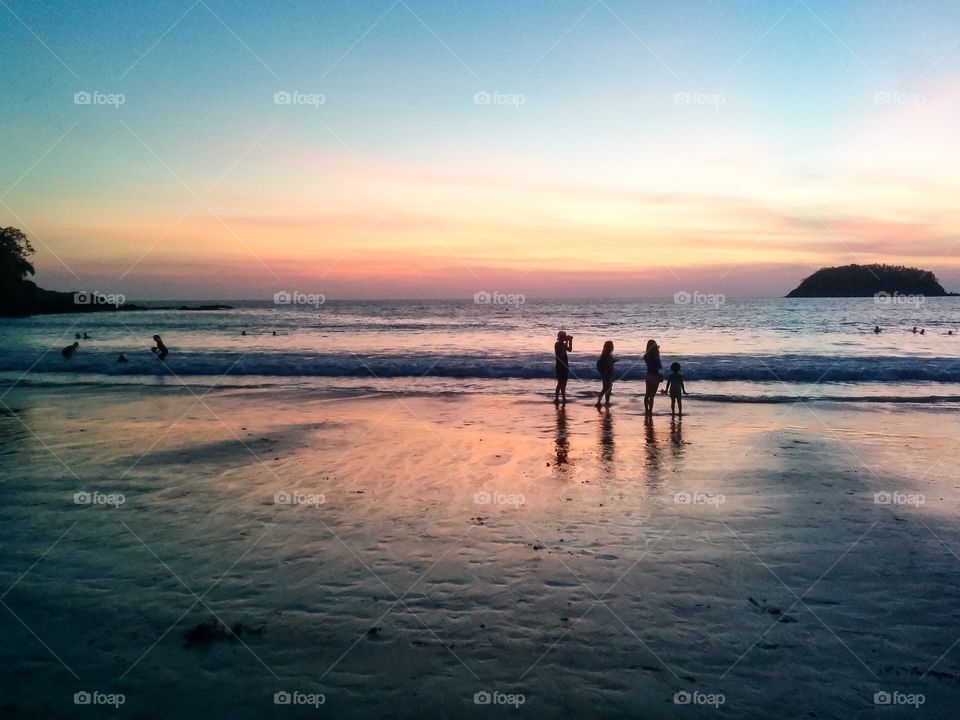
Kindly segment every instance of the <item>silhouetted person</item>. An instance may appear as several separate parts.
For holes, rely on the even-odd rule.
[[[90,339],[88,334],[86,333],[88,332],[83,332],[82,340],[83,339]]]
[[[116,360],[117,363],[126,363],[129,361],[128,360],[123,353],[120,353]]]
[[[79,345],[79,343],[75,341],[72,344],[65,347],[61,350],[61,354],[63,357],[68,359],[73,357],[74,354]]]
[[[644,407],[646,415],[652,415],[655,396],[662,380],[662,364],[660,354],[660,349],[655,340],[650,339],[647,344],[645,353],[643,359],[646,365],[646,390],[644,400]]]
[[[567,353],[573,350],[572,345],[573,337],[568,335],[563,331],[559,331],[557,337],[555,344],[556,374],[557,382],[554,402],[559,403],[562,396],[562,402],[566,403],[566,387],[569,375],[569,366]]]
[[[242,336],[246,336],[247,334],[245,330],[243,330],[241,334]]]
[[[918,333],[918,329],[917,326],[913,326],[912,331],[912,333],[916,335]]]
[[[77,332],[76,334],[75,332],[75,339],[81,339],[82,337],[81,333]]]
[[[276,336],[277,334],[278,333],[274,330],[272,333],[273,336]]]
[[[158,359],[162,361],[167,357],[169,351],[159,335],[154,335],[153,339],[157,345],[150,350],[156,354]]]
[[[925,335],[925,329],[921,329],[919,334],[921,335]]]
[[[597,361],[596,366],[602,381],[602,386],[601,390],[598,394],[596,405],[598,409],[601,405],[601,400],[605,397],[605,403],[608,407],[610,403],[610,397],[612,390],[614,365],[618,360],[613,357],[614,343],[608,340],[604,343],[600,357]]]
[[[875,326],[874,331],[872,331],[876,334],[880,334],[882,331],[879,326]]]
[[[681,365],[678,361],[671,364],[671,374],[667,380],[665,388],[671,399],[671,415],[675,414],[678,410],[682,417],[682,395],[686,393],[683,379],[681,375]]]

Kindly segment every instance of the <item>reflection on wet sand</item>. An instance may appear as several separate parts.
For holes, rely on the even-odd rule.
[[[560,468],[568,463],[569,449],[569,441],[567,423],[566,407],[561,405],[556,408],[556,422],[555,445],[556,467]]]
[[[653,416],[645,416],[644,420],[645,430],[645,459],[644,466],[648,472],[648,479],[653,486],[659,482],[659,473],[661,469],[661,465],[660,450],[657,441]]]
[[[601,413],[600,442],[600,458],[605,463],[612,463],[614,459],[614,453],[615,445],[614,440],[613,415],[608,407]]]
[[[671,429],[670,427],[672,449],[674,458],[678,459],[683,456],[682,420],[682,418],[673,417],[671,420]]]

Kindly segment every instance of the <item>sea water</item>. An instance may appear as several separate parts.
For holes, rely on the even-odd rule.
[[[681,362],[688,391],[704,401],[765,402],[821,401],[954,403],[960,401],[960,298],[927,298],[787,299],[704,298],[704,302],[664,299],[625,301],[557,301],[514,298],[504,304],[458,301],[318,301],[302,305],[226,300],[234,309],[213,311],[165,309],[39,316],[0,320],[0,380],[6,384],[183,384],[202,387],[306,386],[329,391],[427,393],[463,392],[552,395],[554,370],[553,345],[558,329],[574,336],[569,390],[575,397],[598,389],[595,361],[605,340],[615,341],[617,393],[639,392],[645,372],[642,356],[648,339],[655,339],[661,347],[665,375],[672,362]],[[171,354],[161,363],[150,351],[152,334],[161,334]],[[59,353],[79,333],[88,333],[71,360]],[[115,362],[121,352],[130,362]],[[151,305],[180,306],[181,301]]]

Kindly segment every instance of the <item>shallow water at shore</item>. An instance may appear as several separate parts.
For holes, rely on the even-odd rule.
[[[886,395],[897,394],[900,384],[949,384],[946,394],[954,394],[960,381],[960,297],[926,298],[919,304],[884,304],[869,298],[787,300],[729,298],[716,305],[686,304],[669,299],[634,301],[529,301],[517,306],[480,305],[467,301],[334,301],[310,307],[250,302],[231,310],[210,312],[166,310],[47,316],[0,320],[0,378],[13,381],[24,375],[42,380],[110,384],[124,378],[142,381],[164,376],[285,381],[404,380],[408,383],[421,378],[463,381],[502,380],[505,386],[554,378],[553,340],[561,327],[574,335],[574,350],[570,355],[572,377],[595,380],[595,360],[604,341],[614,340],[619,361],[616,378],[642,382],[645,370],[641,357],[648,337],[660,340],[665,366],[679,360],[688,379],[714,384],[751,383],[887,385]],[[171,351],[165,365],[148,352],[153,333],[161,333]],[[59,350],[80,334],[80,349],[69,362],[60,357]],[[493,394],[513,391],[490,384]],[[925,335],[911,333],[913,326],[928,330]],[[130,361],[116,364],[120,352]],[[886,331],[875,336],[875,324]]]

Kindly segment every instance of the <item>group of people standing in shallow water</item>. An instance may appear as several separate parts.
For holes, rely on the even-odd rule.
[[[651,338],[647,343],[643,359],[646,366],[644,405],[645,415],[652,415],[655,397],[663,380],[660,346]],[[559,330],[554,348],[555,353],[557,382],[554,400],[555,404],[566,403],[566,388],[570,373],[568,353],[573,352],[573,337]],[[600,408],[602,403],[609,407],[614,378],[614,367],[618,360],[613,354],[615,344],[609,340],[604,343],[596,365],[597,370],[600,375],[602,386],[597,396],[596,407]],[[671,374],[667,380],[664,392],[671,397],[671,412],[682,414],[682,396],[686,394],[680,363],[674,361],[671,365]]]

